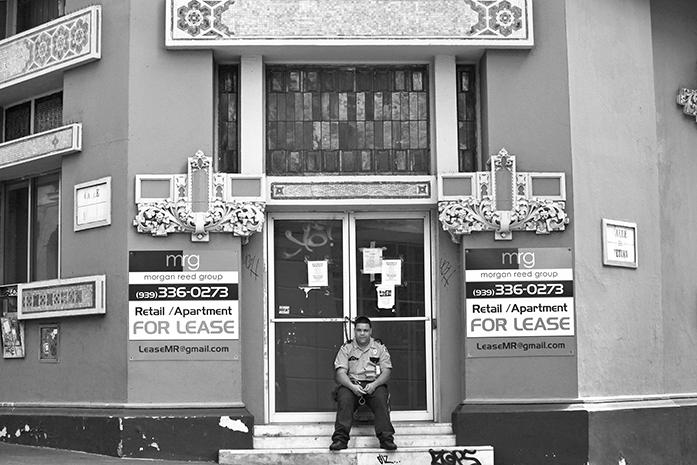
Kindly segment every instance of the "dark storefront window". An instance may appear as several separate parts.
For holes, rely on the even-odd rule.
[[[477,108],[477,100],[475,76],[475,70],[474,66],[458,66],[457,71],[457,90],[458,138],[459,172],[468,172],[477,171],[477,122],[476,118]]]
[[[238,100],[239,96],[238,85],[238,67],[234,65],[219,66],[218,79],[218,149],[217,168],[219,172],[239,173],[238,128]]]
[[[362,67],[312,67],[268,66],[267,71],[267,97],[266,120],[267,142],[267,173],[274,175],[290,175],[332,173],[351,174],[427,174],[430,169],[428,74],[426,66]]]
[[[7,183],[4,187],[4,201],[2,206],[3,228],[2,250],[3,268],[3,284],[9,284],[58,278],[59,174],[50,174],[12,183]]]
[[[58,127],[62,126],[62,92],[56,93],[12,106],[5,109],[5,119],[4,141],[8,141],[49,130]]]
[[[65,14],[65,0],[0,0],[0,39],[28,30],[57,18]]]

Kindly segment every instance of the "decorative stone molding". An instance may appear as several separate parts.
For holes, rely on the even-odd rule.
[[[82,124],[76,123],[58,128],[24,137],[0,144],[0,169],[6,168],[15,165],[53,156],[67,155],[81,151],[82,133]]]
[[[325,45],[336,45],[350,41],[363,41],[378,40],[384,43],[405,40],[454,41],[459,44],[487,45],[491,44],[530,48],[533,44],[532,17],[532,0],[271,0],[166,0],[166,46],[181,47],[221,45],[277,45],[280,40],[296,41],[301,40],[326,41]]]
[[[682,88],[679,92],[677,99],[677,103],[683,107],[683,113],[689,116],[695,117],[697,122],[697,89],[692,89]]]
[[[160,237],[173,233],[190,233],[192,242],[208,242],[210,233],[231,233],[236,236],[246,238],[262,230],[265,216],[265,205],[261,191],[249,198],[232,198],[232,184],[237,175],[213,172],[212,159],[204,155],[202,151],[197,151],[195,157],[188,157],[188,175],[136,175],[136,200],[138,212],[133,223],[138,232]],[[169,194],[163,197],[147,197],[143,195],[144,184],[150,182],[166,182]],[[249,175],[241,177],[249,180]],[[202,199],[200,193],[205,193]]]
[[[101,5],[96,5],[61,17],[21,33],[0,41],[0,90],[24,81],[53,72],[78,66],[101,58]]]
[[[434,204],[435,200],[432,186],[434,178],[427,176],[404,176],[398,177],[384,176],[378,177],[342,176],[341,178],[331,177],[277,177],[269,178],[269,203],[290,205],[295,204],[334,204],[344,202],[354,204],[389,205],[411,203]]]
[[[509,155],[504,147],[497,155],[492,156],[490,162],[491,168],[489,172],[463,173],[439,176],[439,219],[444,230],[449,232],[454,242],[459,243],[462,235],[468,235],[475,231],[495,231],[495,240],[512,240],[512,231],[533,231],[537,234],[549,234],[555,231],[563,231],[570,220],[565,210],[565,173],[517,173],[515,156]],[[498,210],[496,180],[498,171],[509,171],[511,178],[511,210]],[[534,183],[538,180],[551,180],[558,187],[554,195],[535,195]],[[468,186],[463,190],[451,196],[446,193],[449,181],[458,186]]]

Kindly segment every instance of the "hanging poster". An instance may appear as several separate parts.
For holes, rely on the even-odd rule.
[[[395,289],[393,285],[385,284],[376,284],[377,298],[377,305],[379,309],[390,309],[394,307],[395,303]]]
[[[322,260],[318,261],[307,261],[308,285],[310,287],[326,287],[329,285],[328,280],[328,260]]]
[[[382,284],[389,284],[395,286],[401,286],[402,284],[401,280],[402,276],[402,259],[382,259]]]
[[[2,340],[3,358],[25,358],[25,347],[24,343],[25,339],[24,334],[24,323],[18,321],[16,313],[9,313],[4,317],[0,318],[0,327],[2,334]]]
[[[383,248],[363,248],[362,251],[363,261],[362,274],[380,274],[382,271],[382,258]]]
[[[58,324],[46,324],[39,327],[40,340],[39,359],[42,362],[51,362],[55,363],[59,361],[60,333]]]

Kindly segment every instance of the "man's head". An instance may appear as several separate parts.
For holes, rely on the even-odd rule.
[[[358,316],[354,321],[354,338],[357,344],[361,346],[364,346],[370,342],[372,331],[372,323],[368,317],[364,316]]]

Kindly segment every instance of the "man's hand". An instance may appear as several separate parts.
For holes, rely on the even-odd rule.
[[[370,395],[372,395],[376,389],[378,387],[373,383],[375,382],[370,382],[372,383],[368,383],[363,389],[365,394]]]
[[[351,389],[354,394],[358,396],[361,396],[368,393],[363,387],[358,384],[352,384],[351,387],[352,385]]]

